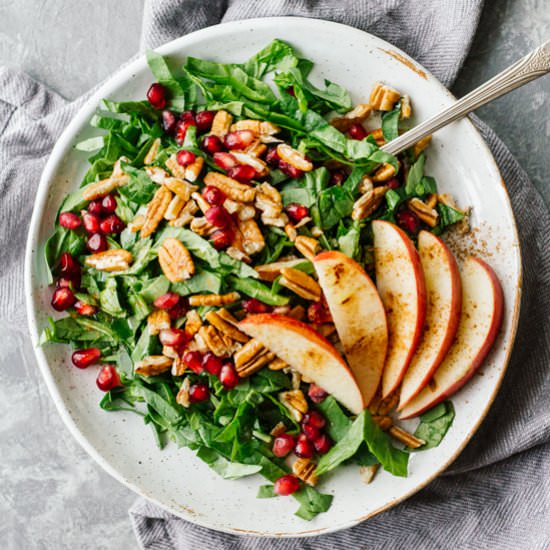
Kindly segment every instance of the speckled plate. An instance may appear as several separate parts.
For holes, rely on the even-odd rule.
[[[519,243],[509,199],[496,165],[485,143],[469,121],[461,120],[437,133],[428,154],[427,173],[435,176],[442,190],[453,194],[461,207],[472,206],[472,233],[451,244],[460,260],[467,253],[474,252],[491,263],[502,283],[505,297],[505,315],[502,330],[488,359],[471,382],[452,399],[456,409],[456,420],[440,447],[411,456],[409,477],[404,480],[381,472],[369,486],[361,484],[356,467],[342,468],[321,487],[335,496],[331,509],[308,523],[294,516],[296,501],[284,498],[257,500],[255,496],[262,479],[257,477],[225,482],[187,449],[179,450],[173,445],[159,452],[149,428],[131,413],[109,413],[97,408],[101,395],[95,384],[96,369],[80,370],[71,367],[68,346],[54,345],[36,349],[37,359],[51,394],[65,422],[81,445],[112,475],[138,493],[184,519],[221,531],[271,536],[307,536],[330,532],[357,524],[409,497],[445,470],[465,446],[485,416],[500,385],[510,355],[518,319],[521,282]],[[222,61],[243,61],[274,38],[282,38],[298,48],[304,56],[315,61],[314,82],[326,77],[351,89],[354,102],[364,101],[374,82],[380,78],[412,98],[416,120],[421,121],[455,101],[454,97],[428,72],[395,47],[371,35],[340,24],[304,18],[277,18],[242,21],[211,27],[166,44],[158,51],[182,62],[187,55]],[[55,213],[64,196],[77,187],[86,169],[86,155],[73,149],[75,143],[94,134],[87,124],[102,97],[118,100],[142,99],[152,79],[144,58],[140,58],[112,76],[78,113],[57,142],[42,175],[30,230],[26,258],[26,289],[29,324],[34,345],[52,312],[42,247],[53,226]]]

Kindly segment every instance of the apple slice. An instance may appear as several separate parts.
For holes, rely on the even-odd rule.
[[[387,357],[382,376],[382,396],[386,397],[398,387],[407,369],[421,337],[425,318],[426,306],[426,294],[423,270],[417,251],[409,237],[397,226],[386,221],[376,220],[372,222],[374,236],[374,255],[377,287],[387,314],[389,336]]]
[[[341,252],[335,251],[327,251],[316,256],[312,262],[316,270],[349,366],[354,374],[366,405],[370,403],[379,385],[384,365],[387,350],[388,334],[385,310],[377,290],[371,279],[359,264]]]
[[[462,293],[462,303],[461,316],[456,338],[443,361],[425,388],[405,406],[401,412],[401,418],[409,418],[422,413],[453,394],[465,384],[479,367],[488,353],[499,331],[503,314],[503,292],[495,273],[485,262],[477,258],[470,257],[465,260],[461,271]]]
[[[359,414],[365,407],[364,401],[354,376],[334,346],[310,327],[304,323],[283,315],[270,314],[249,315],[239,323],[239,328],[251,337],[256,339],[301,374],[309,379],[329,393],[352,413]]]
[[[420,231],[418,238],[418,250],[425,278],[427,297],[427,305],[423,336],[405,374],[401,385],[399,411],[427,384],[434,372],[443,360],[449,349],[456,334],[460,318],[461,308],[461,290],[460,273],[455,259],[452,253],[442,240],[428,231]]]

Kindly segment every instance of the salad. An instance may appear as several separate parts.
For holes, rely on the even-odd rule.
[[[384,83],[376,83],[367,102],[353,106],[349,91],[326,79],[320,88],[308,78],[314,64],[277,39],[244,63],[225,64],[189,57],[181,68],[151,50],[146,55],[154,80],[143,101],[103,101],[90,123],[101,132],[75,146],[88,156],[90,166],[79,189],[69,194],[59,208],[55,230],[44,246],[53,290],[51,306],[67,316],[51,318],[40,342],[71,344],[75,368],[98,367],[97,387],[105,393],[99,404],[104,411],[134,411],[151,427],[159,448],[170,442],[191,449],[225,480],[260,474],[269,482],[259,487],[258,498],[292,495],[299,503],[296,515],[308,521],[329,508],[334,496],[318,490],[326,476],[344,464],[357,464],[363,481],[370,482],[380,467],[395,476],[406,476],[410,453],[438,445],[453,422],[454,409],[444,395],[422,397],[433,388],[451,345],[460,344],[460,301],[455,299],[448,315],[430,308],[429,261],[448,227],[467,224],[467,216],[448,196],[438,194],[436,180],[424,173],[426,138],[396,158],[378,148],[405,130],[412,118],[412,100]],[[433,354],[433,334],[423,325],[429,315],[442,317],[446,342]],[[413,434],[397,425],[396,406],[408,417],[421,416]],[[404,263],[394,263],[402,249],[409,255]]]

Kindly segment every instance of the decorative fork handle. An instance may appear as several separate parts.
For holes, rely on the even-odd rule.
[[[383,146],[381,150],[395,155],[410,147],[423,138],[454,121],[466,115],[481,106],[521,86],[546,74],[550,71],[550,41],[548,41],[532,52],[463,97],[447,108]]]

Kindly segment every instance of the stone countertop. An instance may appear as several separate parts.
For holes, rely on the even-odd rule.
[[[0,476],[2,487],[0,494],[0,538],[7,549],[38,548],[61,550],[65,548],[123,549],[136,547],[127,512],[136,495],[110,477],[83,451],[63,425],[36,367],[23,327],[17,329],[0,320],[0,353],[14,358],[4,363],[14,366],[0,373]],[[21,68],[71,100],[108,76],[137,51],[140,36],[142,1],[117,0],[115,19],[112,3],[87,0],[0,0],[0,63]],[[472,50],[453,90],[458,97],[472,89],[548,38],[550,15],[545,0],[487,0]],[[478,111],[479,116],[492,127],[514,153],[550,205],[550,189],[545,180],[550,130],[550,78],[546,77],[493,102]]]

